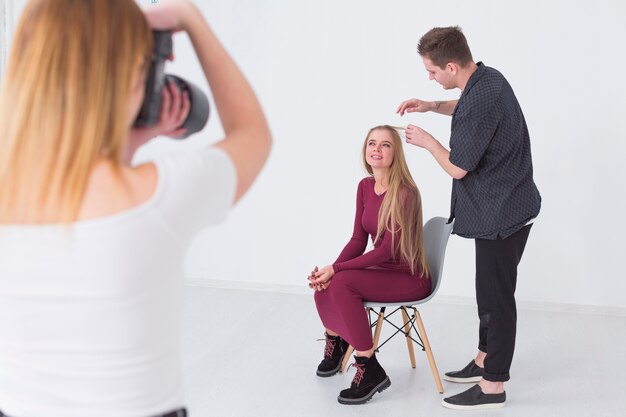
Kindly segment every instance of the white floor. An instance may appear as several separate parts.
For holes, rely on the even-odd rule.
[[[518,313],[518,336],[511,381],[507,385],[507,406],[502,410],[462,412],[445,409],[440,405],[442,397],[457,393],[470,386],[444,382],[444,396],[438,393],[424,352],[416,348],[417,369],[411,369],[405,341],[398,337],[383,347],[377,357],[392,380],[391,387],[362,406],[346,406],[336,403],[338,391],[349,386],[354,371],[329,378],[318,378],[314,372],[322,356],[324,342],[315,340],[324,336],[310,295],[193,287],[188,287],[183,344],[187,403],[191,417],[222,416],[402,416],[446,416],[461,415],[510,417],[517,416],[626,416],[626,317],[592,314],[541,311],[520,309]],[[475,307],[443,303],[435,299],[420,309],[440,373],[463,367],[475,353],[477,326]]]

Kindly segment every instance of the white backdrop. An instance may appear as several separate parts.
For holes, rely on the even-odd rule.
[[[383,123],[420,125],[447,145],[450,118],[433,114],[398,117],[393,111],[405,98],[450,99],[459,97],[459,91],[445,91],[429,80],[415,49],[418,39],[433,26],[461,25],[476,59],[501,71],[512,85],[524,111],[530,129],[536,181],[543,198],[542,212],[532,231],[519,271],[517,299],[528,302],[559,303],[626,308],[626,274],[622,265],[626,228],[620,219],[626,208],[620,179],[625,153],[626,88],[623,81],[626,4],[622,0],[501,2],[485,0],[437,3],[408,0],[383,2],[375,0],[319,0],[314,2],[279,0],[197,0],[199,7],[252,83],[266,111],[275,139],[272,155],[257,183],[221,226],[203,231],[191,249],[187,262],[187,277],[196,282],[218,280],[245,286],[303,290],[306,276],[313,266],[331,263],[350,237],[353,221],[356,184],[365,173],[360,164],[360,146],[369,127]],[[423,195],[425,218],[448,215],[451,181],[427,152],[411,146],[405,146],[412,173]],[[450,240],[440,295],[469,297],[474,295],[473,242],[454,235]],[[141,149],[138,161],[182,147],[199,147],[218,139],[223,132],[214,112],[206,130],[183,143],[161,138]],[[186,35],[175,35],[175,61],[167,68],[208,90]],[[151,7],[151,0],[137,0],[143,7]]]

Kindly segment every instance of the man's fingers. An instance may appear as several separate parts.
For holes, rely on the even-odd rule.
[[[398,111],[402,116],[405,112],[409,111],[411,105],[409,102],[405,102],[401,104],[401,106],[397,109],[400,111]]]

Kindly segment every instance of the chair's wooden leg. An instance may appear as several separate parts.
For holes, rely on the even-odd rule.
[[[435,361],[430,344],[429,343],[425,329],[420,316],[419,312],[414,308],[414,312],[416,317],[416,321],[419,330],[421,334],[427,356],[438,390],[440,394],[443,393],[443,387]]]
[[[345,369],[347,365],[354,350],[354,348],[350,345],[347,350],[342,362],[340,370],[340,372],[344,372]]]
[[[402,314],[405,325],[404,326],[404,330],[406,334],[406,341],[411,362],[412,368],[416,368],[416,363],[414,354],[414,350],[413,343],[410,337],[410,333],[411,329],[410,320],[405,307],[401,307]]]
[[[382,307],[378,315],[377,323],[374,334],[373,341],[373,347],[374,351],[377,349],[381,331],[383,322],[384,320],[385,307]]]

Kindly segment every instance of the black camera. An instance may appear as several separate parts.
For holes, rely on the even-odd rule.
[[[173,81],[181,92],[187,92],[189,97],[191,106],[187,118],[179,128],[186,128],[186,133],[177,139],[183,139],[203,129],[209,118],[209,104],[207,96],[195,85],[177,76],[164,73],[165,61],[172,55],[172,37],[170,33],[165,31],[153,31],[154,47],[149,70],[146,79],[145,93],[144,100],[134,126],[139,127],[147,127],[155,125],[158,121],[161,106],[162,92],[166,85],[166,81]]]

